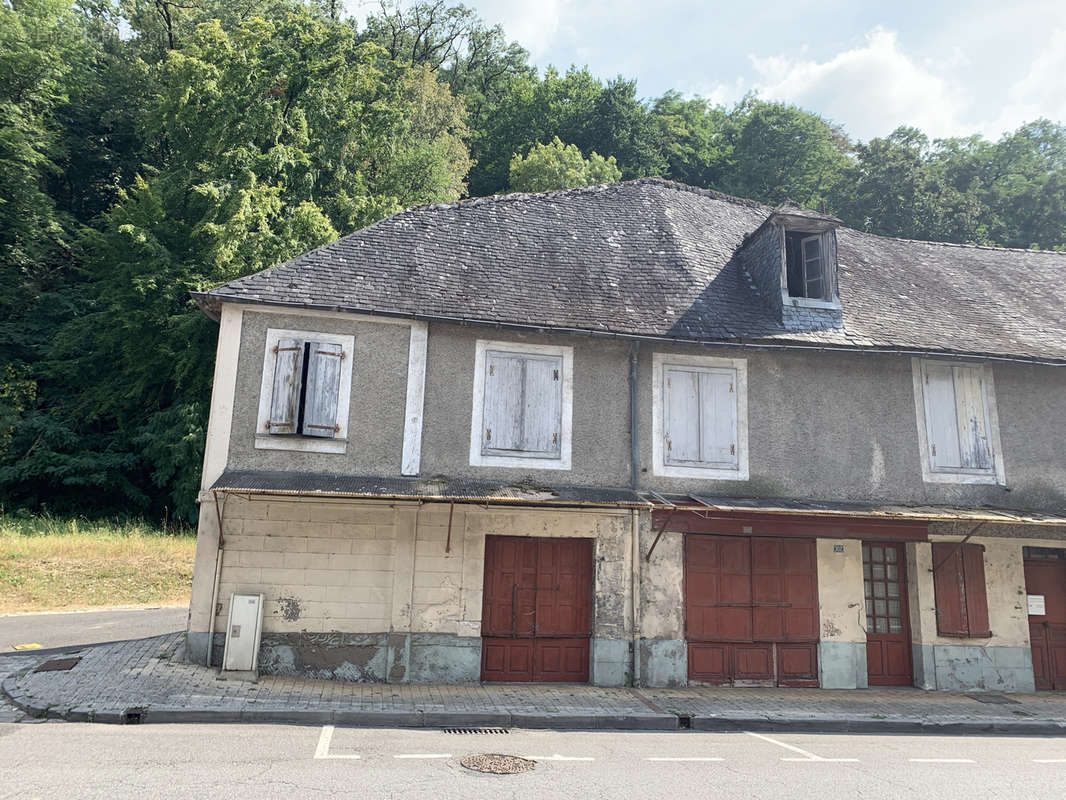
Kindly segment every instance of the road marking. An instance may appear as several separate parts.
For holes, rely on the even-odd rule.
[[[421,754],[397,754],[392,757],[398,759],[443,759],[452,758],[451,754],[432,754],[425,753]]]
[[[909,761],[913,763],[960,763],[977,763],[971,759],[949,758],[910,758]]]
[[[575,761],[590,762],[596,760],[592,757],[579,757],[563,756],[559,754],[555,754],[551,756],[523,756],[524,758],[536,761]]]
[[[21,644],[14,644],[13,649],[17,651],[26,650],[33,650],[42,649],[44,645],[37,643],[25,643]]]
[[[1032,759],[1033,763],[1066,763],[1066,759]]]
[[[325,725],[322,729],[314,756],[315,759],[359,759],[362,757],[357,754],[331,754],[329,750],[334,730],[334,726],[330,725]]]
[[[755,732],[744,731],[749,735],[762,740],[797,753],[801,754],[803,758],[782,757],[781,761],[792,762],[859,762],[858,758],[829,758],[821,757],[803,749]]]
[[[718,757],[648,757],[644,760],[655,762],[720,762],[725,759]]]

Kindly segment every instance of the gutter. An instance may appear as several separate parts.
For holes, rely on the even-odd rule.
[[[708,347],[740,348],[762,350],[834,352],[853,354],[881,354],[924,357],[936,355],[976,360],[1019,363],[1045,366],[1066,367],[1066,359],[1052,359],[947,350],[929,350],[899,347],[875,347],[768,342],[761,340],[746,340],[741,338],[725,340],[702,340],[680,337],[633,334],[556,326],[480,320],[471,318],[408,312],[397,312],[302,303],[269,302],[233,297],[218,297],[206,292],[189,292],[192,298],[208,317],[217,321],[219,314],[214,308],[224,302],[246,305],[260,305],[297,310],[311,310],[451,324],[466,327],[477,327],[520,332],[546,334],[551,333],[628,341],[665,342]]]

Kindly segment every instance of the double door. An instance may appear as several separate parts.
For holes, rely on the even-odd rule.
[[[588,682],[589,663],[593,582],[593,541],[588,539],[487,536],[486,540],[482,627],[482,681],[503,681]]]
[[[1027,594],[1037,603],[1030,611],[1043,609],[1043,614],[1029,613],[1029,624],[1036,689],[1066,690],[1066,553],[1058,550],[1044,550],[1035,548],[1037,557],[1027,557],[1024,562],[1025,581]]]
[[[689,679],[699,682],[722,685],[772,685],[817,686],[818,603],[815,542],[807,539],[706,535],[690,534],[685,537],[685,604]]]

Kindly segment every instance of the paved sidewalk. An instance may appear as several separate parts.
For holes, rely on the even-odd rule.
[[[615,689],[570,685],[446,685],[360,684],[264,676],[257,683],[219,679],[216,670],[177,661],[184,634],[170,634],[82,650],[80,662],[68,671],[33,671],[40,663],[57,657],[20,657],[15,664],[0,664],[4,691],[18,707],[31,716],[102,722],[282,722],[390,727],[488,727],[673,730],[778,729],[831,731],[1049,734],[1066,735],[1066,694],[997,695],[930,693],[912,689],[841,691],[806,689]]]

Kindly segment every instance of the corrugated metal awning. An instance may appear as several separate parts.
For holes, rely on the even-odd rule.
[[[211,490],[267,495],[465,502],[483,504],[649,508],[651,504],[630,489],[533,485],[440,478],[398,478],[284,471],[228,470],[212,485]]]
[[[941,522],[954,521],[1055,526],[1066,526],[1066,512],[1059,514],[990,507],[965,507],[866,503],[818,500],[802,500],[786,498],[740,498],[703,495],[653,495],[650,500],[658,509],[671,508],[678,510],[729,513],[749,512],[764,514],[853,517],[920,522]]]

